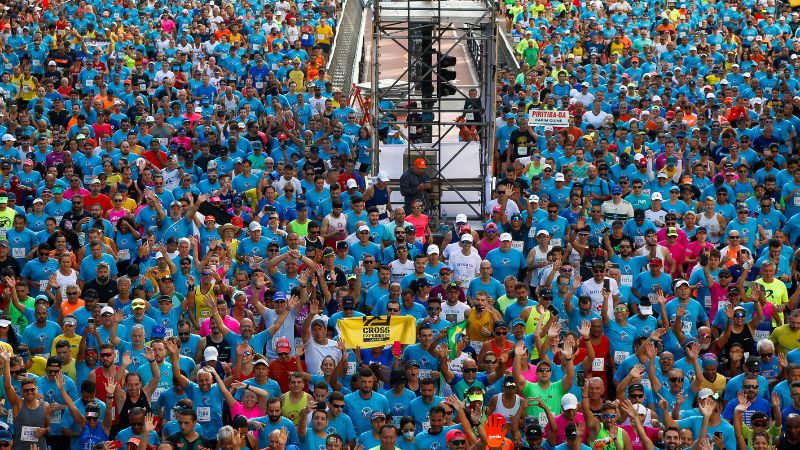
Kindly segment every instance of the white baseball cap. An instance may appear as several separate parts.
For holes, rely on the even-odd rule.
[[[502,233],[499,238],[501,242],[506,241],[513,241],[513,239],[510,233]]]
[[[434,244],[435,245],[430,245],[427,249],[427,253],[428,255],[435,254],[439,254],[440,252],[440,250],[438,246]]]

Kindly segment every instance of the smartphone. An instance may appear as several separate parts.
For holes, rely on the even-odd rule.
[[[699,258],[699,264],[702,266],[704,266],[708,264],[708,256],[705,254],[701,254]]]
[[[550,305],[548,308],[548,312],[549,311],[551,315],[556,316],[558,315],[558,310],[554,305]]]
[[[609,291],[610,291],[610,280],[609,278],[605,278],[603,284],[603,286],[604,290]]]
[[[92,317],[91,317],[87,320],[89,326],[90,325],[94,325],[95,323],[95,319]]]
[[[611,265],[611,269],[619,269],[620,267],[618,263],[612,263]]]
[[[583,387],[585,383],[585,372],[583,371],[578,371],[576,377],[576,382],[578,387]]]
[[[396,341],[398,340],[394,341],[392,348],[392,352],[394,355],[399,357],[400,356],[402,352],[401,349],[401,345],[400,341]]]
[[[112,448],[122,448],[123,445],[121,440],[116,440],[112,441]]]
[[[716,432],[714,432],[714,437],[717,438],[722,438],[722,433],[718,431]]]

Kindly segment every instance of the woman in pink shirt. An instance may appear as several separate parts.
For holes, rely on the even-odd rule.
[[[432,233],[429,227],[429,217],[423,213],[424,209],[423,201],[417,199],[412,206],[412,213],[405,218],[406,221],[412,224],[415,228],[415,240],[423,244],[423,245],[431,241]]]
[[[707,231],[705,228],[699,227],[695,234],[686,247],[685,256],[686,269],[685,271],[687,274],[691,274],[692,270],[697,263],[701,251],[706,248],[713,249],[714,247],[711,243],[707,241]]]
[[[224,382],[216,371],[213,368],[207,367],[200,369],[212,373],[221,392],[230,410],[231,420],[238,415],[242,415],[249,420],[258,417],[266,416],[266,409],[267,401],[269,396],[268,392],[254,385],[236,381],[231,384],[231,388],[242,393],[240,401],[235,398],[233,394],[229,391]],[[258,438],[258,432],[256,429],[253,433]]]

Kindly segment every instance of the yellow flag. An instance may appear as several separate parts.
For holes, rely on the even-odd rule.
[[[352,349],[358,346],[362,348],[371,348],[388,345],[398,341],[402,344],[407,345],[416,343],[416,320],[411,316],[368,316],[362,317],[343,318],[337,321],[336,325],[347,348]]]

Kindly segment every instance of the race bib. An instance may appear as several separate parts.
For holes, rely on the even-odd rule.
[[[90,79],[87,79],[86,82],[86,86],[88,87],[92,87],[94,84],[94,80]]]
[[[301,38],[304,40],[308,40],[309,36],[308,34],[302,34]]]
[[[704,296],[704,304],[707,309],[711,307],[711,303],[712,304],[710,295],[706,296]]]
[[[169,142],[168,138],[157,138],[158,142],[163,146],[167,146],[168,142]]]
[[[38,437],[36,436],[36,432],[37,428],[29,426],[23,426],[21,433],[21,440],[25,442],[38,442]]]
[[[642,386],[649,390],[650,388],[651,390],[651,384],[649,379],[645,378],[641,381]]]
[[[61,422],[62,415],[62,411],[53,411],[51,414],[51,424],[60,424]]]
[[[422,380],[430,377],[432,371],[429,369],[420,369],[419,372],[419,379]]]
[[[768,339],[770,334],[770,332],[769,331],[761,330],[756,330],[755,333],[754,337],[756,341],[757,342]]]
[[[211,418],[211,408],[209,407],[197,407],[197,421],[200,422],[210,422]]]
[[[16,259],[24,258],[25,256],[25,249],[23,248],[12,248],[12,257]]]
[[[325,35],[323,34],[318,34],[317,37],[318,40],[323,40],[325,39]]]
[[[430,422],[428,421],[424,421],[426,422],[422,422],[422,427],[423,431],[428,431],[428,430],[430,427]]]
[[[347,375],[350,376],[354,375],[356,372],[357,366],[357,362],[353,361],[353,362],[348,361],[347,368]]]
[[[520,251],[523,251],[524,247],[524,242],[520,241],[512,241],[512,248],[514,248]]]
[[[632,287],[633,281],[633,275],[620,275],[620,281],[623,286]]]
[[[562,243],[562,240],[560,239],[552,238],[550,242],[553,247],[558,246],[560,247]]]
[[[130,258],[130,250],[128,249],[119,249],[118,254],[120,260],[129,260]]]
[[[255,87],[258,89],[262,89],[264,85],[264,83],[260,81],[259,81],[255,83]]]
[[[635,247],[643,247],[645,244],[645,240],[643,236],[635,236],[634,239],[634,243]]]
[[[49,285],[49,279],[44,279],[39,281],[39,290],[42,291],[46,291]]]
[[[160,386],[158,386],[154,391],[151,396],[151,402],[157,402],[160,397],[162,393],[167,388]]]
[[[475,116],[474,113],[467,113],[465,116],[466,120],[471,122],[475,120]]]
[[[260,50],[261,46],[258,44],[252,44],[252,47],[254,51],[256,51]]]
[[[8,230],[4,228],[0,228],[0,238],[6,239],[5,238]]]
[[[614,356],[614,361],[615,365],[618,365],[630,355],[628,352],[620,351],[615,351]]]
[[[592,371],[595,372],[602,372],[604,369],[604,359],[602,358],[595,358],[592,362]]]
[[[484,343],[480,341],[471,341],[470,344],[476,352],[480,352],[481,349]]]
[[[800,207],[800,196],[795,196],[793,200],[794,206],[796,207]]]
[[[548,422],[546,413],[542,411],[542,412],[539,413],[538,418],[540,426],[543,428],[547,426]]]
[[[174,333],[172,328],[166,328],[165,331],[165,335],[167,338],[172,337],[173,337]]]
[[[402,417],[400,416],[392,416],[392,422],[395,427],[396,428],[400,429],[400,424]]]
[[[692,322],[690,321],[683,321],[682,324],[682,330],[685,335],[687,335],[691,333],[693,326]]]

